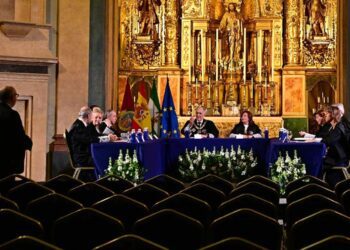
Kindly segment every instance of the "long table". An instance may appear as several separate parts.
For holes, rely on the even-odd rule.
[[[94,161],[98,177],[104,176],[110,157],[113,161],[117,158],[121,149],[124,155],[127,149],[130,151],[136,150],[137,156],[142,166],[146,169],[145,178],[148,179],[154,176],[164,173],[171,173],[176,171],[178,156],[185,153],[186,149],[191,150],[195,148],[213,150],[214,146],[218,151],[222,147],[227,148],[231,148],[231,144],[236,150],[239,146],[244,150],[248,150],[252,149],[254,154],[257,158],[261,174],[269,176],[269,165],[274,163],[277,159],[280,151],[284,155],[287,150],[292,157],[294,150],[297,150],[299,156],[306,165],[307,174],[320,177],[322,170],[322,163],[326,150],[324,143],[315,143],[293,142],[283,143],[277,140],[261,139],[239,139],[227,138],[205,139],[182,139],[163,139],[138,143],[117,142],[115,143],[95,143],[91,145],[91,151]]]

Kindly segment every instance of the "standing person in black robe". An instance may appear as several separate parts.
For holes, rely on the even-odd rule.
[[[25,151],[32,149],[32,141],[25,133],[20,116],[18,112],[12,109],[16,105],[18,95],[16,91],[13,87],[8,86],[0,91],[0,178],[3,178],[9,175],[14,174],[19,174],[24,171],[24,167]]]
[[[196,133],[198,135],[199,135],[203,138],[216,138],[219,136],[219,132],[215,125],[212,121],[204,119],[206,111],[205,107],[199,106],[196,111],[196,116],[194,117],[192,116],[189,121],[187,121],[181,130],[182,135],[183,133],[184,135],[187,130],[189,133],[190,137],[194,137]]]

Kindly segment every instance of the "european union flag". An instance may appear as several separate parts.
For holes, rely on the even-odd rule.
[[[161,130],[160,134],[161,138],[166,138],[170,137],[175,138],[179,138],[179,134],[178,121],[172,96],[169,84],[169,79],[167,79],[167,82],[164,96],[163,100],[162,109]]]

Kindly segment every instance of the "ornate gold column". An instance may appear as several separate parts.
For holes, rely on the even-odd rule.
[[[300,53],[301,49],[300,40],[300,0],[285,0],[285,11],[286,25],[285,29],[286,29],[285,35],[286,51],[286,65],[300,65]]]
[[[165,32],[165,65],[167,66],[177,66],[179,65],[178,60],[179,36],[178,21],[178,17],[179,13],[177,0],[169,0],[165,1],[165,14],[164,12],[166,25]]]

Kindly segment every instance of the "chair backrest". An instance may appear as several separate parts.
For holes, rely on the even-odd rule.
[[[321,186],[328,188],[330,188],[328,184],[325,182],[313,176],[307,175],[300,178],[289,183],[288,184],[286,187],[286,195],[287,195],[294,190],[311,183],[315,183]]]
[[[76,163],[73,156],[73,150],[72,146],[71,135],[66,128],[63,134],[63,136],[65,140],[68,150],[69,154],[69,160],[72,167],[73,168],[75,168],[77,164]]]
[[[21,175],[17,174],[13,174],[1,179],[0,180],[0,194],[5,195],[6,195],[9,190],[17,186],[26,182],[33,182],[32,180]]]
[[[193,181],[191,185],[198,184],[196,183],[201,183],[206,184],[219,190],[225,193],[225,195],[227,195],[232,191],[233,187],[232,183],[222,178],[212,174],[209,174],[194,181]]]
[[[22,184],[13,188],[8,192],[7,197],[12,200],[16,202],[21,210],[24,211],[25,208],[28,203],[33,200],[46,195],[50,193],[53,193],[54,191],[44,186],[34,182],[26,182]]]
[[[3,250],[26,249],[30,249],[51,250],[63,250],[61,249],[56,246],[37,238],[32,236],[20,236],[7,242],[2,245],[0,245],[0,248]]]
[[[278,213],[277,207],[272,203],[256,196],[251,194],[243,194],[238,196],[224,202],[218,207],[217,212],[217,217],[220,217],[239,209],[246,208],[252,209],[274,219],[277,219]]]
[[[204,239],[204,228],[202,224],[198,221],[174,210],[170,209],[165,209],[158,212],[154,213],[139,220],[135,223],[134,227],[134,231],[136,234],[146,238],[168,248],[173,249],[195,249],[199,248],[202,244]]]
[[[68,196],[73,199],[81,203],[85,206],[90,206],[95,203],[106,198],[111,196],[114,195],[114,192],[98,184],[93,182],[88,182],[90,183],[85,183],[72,189],[68,192]]]
[[[28,235],[37,237],[42,238],[44,233],[43,228],[40,222],[21,213],[10,209],[0,209],[0,226],[1,230],[0,237],[0,244],[4,243],[22,235]]]
[[[120,220],[124,224],[126,231],[130,231],[134,223],[139,219],[149,214],[149,210],[146,205],[133,199],[121,194],[117,194],[107,198],[93,204],[92,207],[111,216]]]
[[[239,209],[213,221],[209,228],[209,238],[210,242],[215,242],[224,239],[228,237],[241,237],[251,241],[266,248],[273,250],[281,250],[282,240],[282,228],[277,221],[271,218],[253,210],[249,209]]]
[[[137,249],[158,250],[166,250],[169,248],[166,248],[156,243],[137,235],[133,234],[128,234],[119,237],[113,240],[101,245],[94,248],[92,249],[95,250],[119,250],[132,249],[136,250]]]
[[[178,193],[158,202],[152,206],[152,212],[159,211],[165,209],[173,209],[188,216],[198,220],[205,226],[208,226],[211,221],[213,216],[212,214],[212,210],[210,206],[207,202],[185,193]]]
[[[224,239],[199,249],[200,250],[217,250],[230,249],[249,250],[266,250],[268,249],[261,246],[246,239],[239,237],[230,237],[225,239]]]
[[[342,195],[345,191],[350,190],[350,179],[347,179],[337,183],[335,187],[335,191],[339,198],[341,198]]]
[[[124,233],[124,230],[122,222],[108,215],[91,208],[83,208],[58,219],[54,224],[53,229],[53,243],[58,246],[64,249],[90,249],[118,237]]]
[[[226,198],[227,198],[225,194],[221,191],[206,184],[201,183],[197,183],[181,191],[182,192],[191,195],[208,203],[214,211]]]
[[[65,195],[67,195],[68,191],[73,188],[83,184],[84,182],[80,180],[74,178],[66,174],[62,174],[50,179],[46,182],[43,185],[53,190],[58,193]]]
[[[78,210],[84,207],[81,204],[74,200],[68,197],[55,193],[49,194],[29,202],[24,213],[41,222],[44,228],[48,238],[49,234],[51,231],[53,224],[57,219],[70,213]]]
[[[319,194],[329,198],[333,200],[337,201],[337,197],[334,191],[331,190],[325,187],[319,185],[315,183],[310,183],[312,184],[308,184],[290,192],[287,197],[287,202],[290,203],[291,203],[297,200],[305,197],[312,194]]]
[[[279,201],[279,193],[274,189],[264,184],[257,182],[253,181],[244,184],[240,186],[235,189],[233,189],[229,196],[231,198],[247,193],[252,194],[268,201],[274,203],[272,204],[278,205]]]
[[[143,183],[135,187],[128,189],[123,192],[123,194],[144,204],[149,208],[150,208],[157,202],[170,196],[169,195],[166,191],[147,183]]]
[[[288,245],[293,249],[299,249],[333,235],[341,235],[345,236],[350,237],[350,218],[336,211],[332,210],[326,209],[313,214],[296,222],[292,227],[290,232],[288,236]],[[340,249],[333,247],[329,249]]]
[[[317,242],[307,246],[301,249],[303,250],[320,249],[318,250],[325,249],[323,250],[334,249],[350,249],[350,238],[340,235],[335,235],[328,237]]]
[[[344,210],[340,203],[321,195],[317,194],[313,194],[306,197],[293,202],[288,205],[286,209],[286,219],[287,229],[289,229],[295,222],[323,209],[332,209],[343,214]]]
[[[341,197],[341,201],[344,207],[347,214],[350,215],[350,190],[348,190],[344,192]]]
[[[11,209],[17,211],[19,211],[19,208],[16,202],[9,199],[3,196],[0,196],[0,209],[6,208]]]
[[[172,177],[165,174],[161,174],[153,177],[145,181],[145,182],[153,185],[169,193],[170,194],[174,194],[184,189],[185,187],[184,183]]]
[[[242,181],[237,184],[237,187],[239,187],[247,183],[252,182],[257,182],[265,185],[270,187],[274,189],[275,189],[278,193],[280,188],[278,184],[274,182],[270,179],[264,176],[258,175],[254,175]]]
[[[127,189],[134,187],[134,184],[131,182],[118,176],[114,175],[107,175],[95,181],[96,183],[105,187],[111,190],[116,194],[121,193]]]

